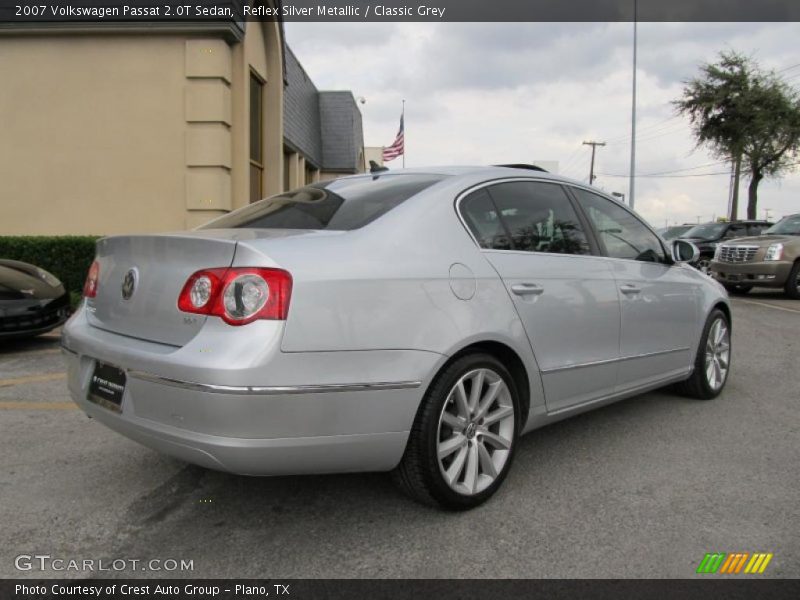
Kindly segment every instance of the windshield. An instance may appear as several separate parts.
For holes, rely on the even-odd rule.
[[[762,234],[795,235],[800,235],[800,214],[785,217],[774,225],[762,232]]]
[[[683,226],[672,226],[664,229],[661,235],[666,240],[670,240],[675,239],[684,235],[692,226]]]
[[[317,183],[262,200],[232,212],[204,225],[199,229],[241,228],[337,230],[343,231],[357,229],[364,226],[398,206],[404,201],[443,179],[444,175],[432,174],[387,174],[365,177],[349,178]]]
[[[694,238],[702,240],[711,240],[720,238],[726,229],[727,225],[726,223],[711,223],[694,226],[682,235],[683,238]]]

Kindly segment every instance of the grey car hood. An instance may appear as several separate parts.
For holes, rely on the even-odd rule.
[[[761,247],[765,247],[775,243],[783,242],[784,243],[788,242],[790,243],[799,241],[797,236],[781,235],[774,235],[764,234],[766,235],[737,238],[720,242],[725,245],[755,245]]]

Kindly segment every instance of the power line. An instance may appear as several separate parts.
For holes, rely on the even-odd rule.
[[[688,171],[691,171],[708,167],[713,166],[718,166],[722,164],[728,164],[728,161],[718,161],[714,162],[708,163],[702,165],[698,165],[693,167],[689,167],[657,172],[647,173],[638,176],[653,176],[666,175]]]
[[[655,178],[684,178],[699,177],[725,175],[730,176],[730,171],[722,171],[724,172],[719,172],[696,174],[668,175],[645,175],[637,173],[636,177]],[[616,174],[598,173],[599,176],[608,177],[615,177],[628,178],[629,174]]]
[[[641,142],[648,141],[669,135],[682,132],[686,130],[685,126],[683,125],[677,127],[672,126],[660,131],[652,131],[640,138],[636,137],[636,143]],[[621,140],[612,144],[624,147],[630,145],[630,140]]]
[[[651,131],[666,125],[671,121],[681,118],[680,115],[673,115],[653,124],[641,127],[637,127],[637,132],[640,133],[645,132],[645,135],[648,135],[655,132]],[[629,139],[629,135],[622,135],[606,139],[609,143],[627,139]]]
[[[800,63],[797,63],[792,65],[776,71],[776,73],[780,73],[794,69],[800,67]]]
[[[561,168],[561,172],[563,173],[567,171],[572,167],[575,160],[581,158],[582,145],[579,145],[568,157],[564,162]]]

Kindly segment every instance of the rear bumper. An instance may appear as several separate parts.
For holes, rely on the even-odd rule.
[[[783,287],[792,268],[792,263],[779,261],[744,263],[731,263],[712,261],[709,268],[710,275],[723,284],[738,284],[771,287]]]
[[[277,353],[260,366],[261,379],[258,385],[252,378],[253,364],[244,369],[232,362],[220,384],[204,376],[204,369],[189,365],[196,354],[186,347],[155,355],[152,344],[98,330],[81,321],[80,314],[67,325],[64,338],[70,395],[85,412],[110,428],[154,450],[206,467],[246,475],[274,475],[392,470],[400,460],[428,378],[442,357],[435,353],[412,351],[335,352],[319,353]],[[113,412],[86,399],[97,357],[125,370],[127,377],[120,413]],[[340,380],[332,382],[329,375],[338,369]],[[183,369],[175,369],[174,361],[182,362]]]

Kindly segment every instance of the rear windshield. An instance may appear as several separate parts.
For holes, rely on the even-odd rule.
[[[683,234],[683,238],[693,238],[703,240],[711,240],[721,238],[727,227],[727,223],[713,223],[698,225],[693,227]]]
[[[792,215],[783,218],[779,222],[762,232],[764,234],[796,235],[800,235],[800,215]]]
[[[443,179],[444,175],[432,174],[386,174],[368,177],[350,178],[317,183],[259,201],[221,217],[201,227],[200,229],[242,228],[354,230],[364,226],[390,211],[411,197]]]

